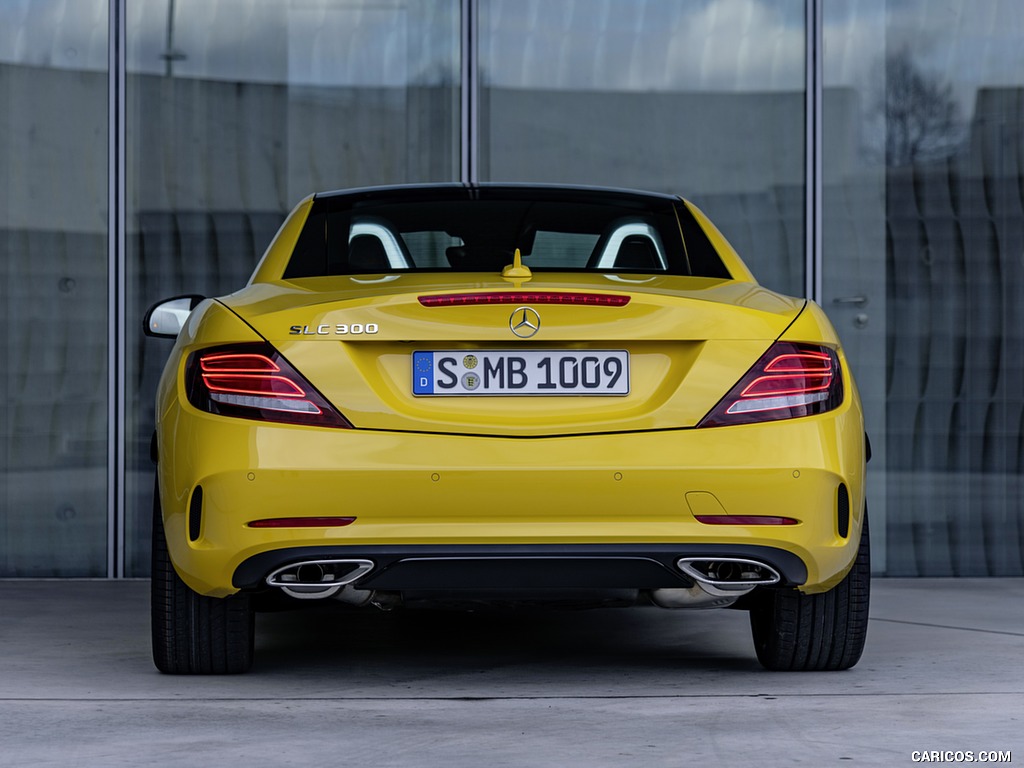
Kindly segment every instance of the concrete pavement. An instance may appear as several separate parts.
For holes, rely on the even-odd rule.
[[[843,673],[768,673],[757,666],[744,613],[734,611],[683,612],[646,608],[561,612],[291,612],[258,616],[256,665],[251,673],[238,677],[190,678],[160,676],[149,657],[148,581],[0,581],[0,766],[635,766],[912,765],[925,758],[1006,758],[1024,764],[1024,579],[875,579],[867,650],[858,667]]]

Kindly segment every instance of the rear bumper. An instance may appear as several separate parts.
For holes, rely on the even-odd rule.
[[[753,545],[672,545],[569,545],[411,546],[397,547],[363,546],[302,547],[273,550],[249,557],[234,572],[232,585],[243,590],[263,588],[269,574],[294,562],[324,560],[366,560],[373,563],[373,569],[351,584],[356,588],[378,590],[446,590],[623,589],[688,588],[694,583],[677,565],[679,558],[739,558],[768,564],[782,576],[781,586],[799,586],[805,583],[808,571],[799,557],[785,550]]]
[[[374,561],[374,568],[358,586],[394,590],[430,577],[447,589],[464,578],[500,581],[504,570],[517,586],[561,580],[563,586],[613,583],[615,587],[656,588],[686,584],[672,560],[686,554],[748,556],[758,551],[791,583],[808,592],[826,590],[844,576],[856,554],[863,511],[864,443],[860,412],[847,406],[825,415],[768,424],[717,428],[528,439],[321,429],[274,425],[196,413],[187,407],[163,414],[158,438],[160,495],[170,556],[183,580],[201,595],[222,596],[257,585],[272,565],[303,558],[307,552],[352,555]],[[251,528],[248,523],[265,518],[352,516],[353,524],[329,528]],[[792,517],[797,525],[709,525],[697,519],[707,515]],[[845,531],[836,517],[840,486],[849,494],[849,523]]]

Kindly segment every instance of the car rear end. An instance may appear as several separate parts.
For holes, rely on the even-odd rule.
[[[678,199],[615,192],[447,187],[366,191],[308,199],[292,213],[246,289],[199,305],[179,337],[158,392],[159,491],[170,559],[189,590],[212,598],[277,590],[293,598],[392,603],[421,596],[616,595],[672,607],[726,606],[766,588],[825,594],[846,578],[858,555],[865,506],[863,425],[856,389],[834,332],[818,306],[764,290],[699,211]]]

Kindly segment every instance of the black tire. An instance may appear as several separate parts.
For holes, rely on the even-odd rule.
[[[857,663],[863,651],[867,635],[871,572],[868,522],[865,514],[857,557],[849,573],[839,584],[825,593],[805,595],[795,590],[765,590],[750,610],[751,629],[758,660],[766,669],[792,671],[828,671],[849,669]]]
[[[247,595],[238,594],[223,598],[214,598],[201,595],[190,589],[177,574],[169,557],[158,494],[154,490],[154,500],[151,593],[151,621],[153,658],[157,668],[165,674],[224,674],[246,672],[253,663],[255,627],[254,612]]]

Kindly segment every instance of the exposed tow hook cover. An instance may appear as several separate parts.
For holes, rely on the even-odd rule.
[[[331,597],[345,586],[359,579],[375,567],[372,561],[360,559],[337,559],[333,560],[315,560],[292,563],[275,570],[266,579],[267,586],[279,588],[288,595],[300,599],[321,599]]]

